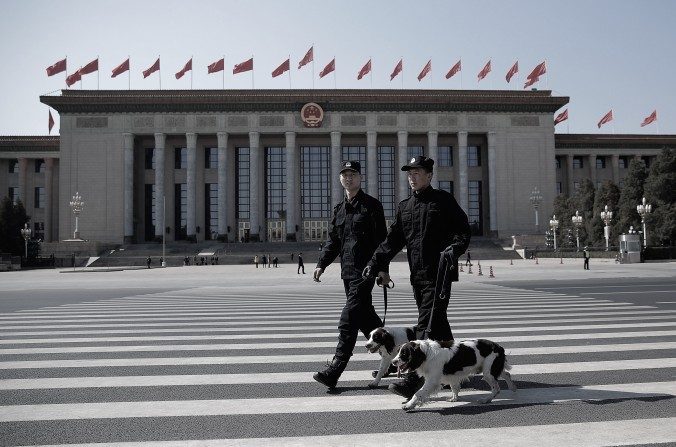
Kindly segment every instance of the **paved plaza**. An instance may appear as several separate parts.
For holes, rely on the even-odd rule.
[[[505,346],[518,393],[505,390],[489,406],[476,403],[489,387],[474,378],[462,389],[459,402],[449,402],[447,389],[412,414],[401,411],[401,398],[386,391],[391,379],[384,379],[379,389],[367,388],[379,357],[366,353],[361,335],[354,356],[333,395],[311,378],[332,357],[337,337],[336,325],[344,298],[338,265],[329,266],[320,283],[313,283],[311,265],[299,276],[293,264],[265,270],[248,264],[144,269],[70,269],[0,273],[0,445],[221,446],[488,445],[553,446],[676,444],[676,262],[620,265],[608,260],[592,259],[590,271],[583,270],[581,260],[540,259],[538,264],[530,260],[481,261],[482,277],[475,262],[469,275],[466,266],[454,288],[448,314],[456,338],[490,338]],[[405,263],[394,263],[390,271],[397,287],[389,293],[388,325],[413,325],[417,315]],[[382,317],[382,294],[376,288],[373,301]]]

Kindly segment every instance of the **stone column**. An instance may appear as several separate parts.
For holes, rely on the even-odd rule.
[[[568,196],[571,197],[575,192],[574,188],[573,175],[573,162],[574,156],[571,154],[566,155],[566,163],[567,167],[566,170],[567,174]]]
[[[496,132],[492,131],[489,131],[487,140],[488,148],[488,162],[489,200],[490,232],[496,235],[497,231],[497,191],[496,168],[496,159],[497,155],[496,150]]]
[[[613,183],[618,186],[619,186],[619,155],[615,154],[614,153],[611,157]]]
[[[398,141],[398,165],[395,165],[395,172],[398,173],[398,196],[398,200],[400,201],[408,198],[408,193],[409,189],[407,177],[407,173],[400,170],[401,166],[407,164],[409,160],[407,159],[408,135],[408,131],[397,131]]]
[[[261,226],[261,219],[259,211],[260,202],[259,199],[259,184],[262,173],[260,172],[261,158],[261,151],[259,145],[260,136],[259,132],[253,131],[249,133],[250,144],[249,142],[250,152],[250,240],[252,242],[262,241],[261,234],[264,230]]]
[[[188,238],[196,238],[196,147],[197,133],[186,133],[187,161],[187,170],[186,174],[187,186],[187,217],[186,221],[187,233]]]
[[[596,158],[597,159],[596,155],[589,155],[588,158],[590,177],[590,179],[595,187],[596,187],[597,179]]]
[[[27,190],[28,186],[27,182],[28,158],[18,158],[19,166],[19,198],[23,204],[26,209],[27,213],[32,214],[31,210],[29,210],[29,200],[30,196]]]
[[[330,180],[332,200],[332,206],[336,205],[343,200],[344,193],[341,185],[338,179],[338,173],[340,169],[342,156],[341,139],[341,132],[337,131],[333,131],[330,133],[331,143],[331,164],[329,176]]]
[[[377,131],[367,131],[367,145],[366,149],[367,161],[367,179],[368,185],[362,185],[362,187],[366,186],[366,189],[369,195],[373,196],[374,198],[378,198],[378,172],[377,149]]]
[[[228,215],[227,210],[227,153],[228,132],[217,132],[218,160],[218,164],[217,168],[218,178],[218,231],[219,237],[225,238],[226,242],[229,242],[229,236],[227,230],[227,219]]]
[[[134,233],[133,218],[133,202],[134,184],[133,180],[134,164],[134,135],[130,133],[123,133],[123,146],[124,156],[123,179],[123,188],[124,194],[123,198],[124,208],[124,243],[128,244],[132,243]]]
[[[299,198],[299,190],[300,192],[298,177],[299,165],[298,152],[296,146],[296,132],[285,132],[286,142],[286,194],[287,198],[286,219],[286,241],[294,241],[298,240],[296,228],[299,224],[297,219]]]
[[[52,242],[52,228],[53,212],[52,210],[55,202],[54,198],[53,177],[53,172],[55,160],[54,158],[46,158],[45,161],[46,166],[45,175],[45,195],[46,199],[45,210],[44,235],[44,242]]]
[[[458,190],[459,206],[467,213],[468,211],[468,181],[467,150],[468,132],[464,131],[460,131],[458,134]]]
[[[438,131],[428,131],[428,157],[434,160],[435,166],[435,171],[439,168],[438,145]],[[438,188],[438,175],[435,174],[432,179],[431,186],[436,189]]]
[[[166,135],[163,133],[155,133],[155,209],[156,215],[155,236],[162,238],[164,230],[163,226],[165,187],[165,145]]]

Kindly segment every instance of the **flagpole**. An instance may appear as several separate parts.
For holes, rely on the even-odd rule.
[[[224,66],[222,72],[222,88],[224,91],[224,79],[225,67],[224,54],[223,57],[223,64]]]
[[[128,90],[130,90],[130,79],[131,75],[130,60],[130,56],[128,55],[129,66],[128,73]]]
[[[159,86],[160,91],[161,89],[161,60],[160,62],[160,67],[158,67],[158,72]],[[158,59],[159,61],[160,57],[158,54]]]
[[[312,64],[312,87],[314,91],[315,85],[315,70],[314,51],[314,42],[311,47],[313,51]]]
[[[333,59],[334,63],[334,71],[333,69],[334,77],[333,75],[334,79],[334,90],[337,89],[336,84],[336,77],[335,60],[335,54]]]
[[[431,91],[433,87],[432,84],[432,69],[430,64],[430,73],[429,71],[430,79],[430,89]]]
[[[193,88],[193,68],[192,70],[193,57],[195,56],[191,55],[191,71],[190,69],[191,73],[191,91]]]
[[[373,82],[372,75],[373,71],[372,56],[370,56],[370,60],[369,60],[371,63],[371,69],[369,73],[370,74],[370,78],[371,90],[373,89]]]
[[[463,87],[463,76],[462,61],[461,63],[462,59],[461,57],[460,62],[460,88],[462,91]]]
[[[401,88],[403,91],[404,87],[404,83],[403,66],[403,55],[400,59],[402,63],[401,76]]]
[[[97,55],[97,90],[100,90],[99,77],[100,79],[100,70],[98,68],[99,59],[99,55]]]
[[[254,79],[254,75],[253,58],[254,57],[252,54],[252,68],[251,72],[252,72],[251,76],[252,84],[252,90],[255,89]]]
[[[546,79],[546,89],[549,90],[549,85],[548,70],[545,71]],[[545,69],[547,66],[547,61],[546,59],[544,60],[545,64]]]
[[[291,71],[290,66],[291,68],[290,61],[290,54],[288,55],[289,61],[289,67],[288,74],[289,84],[289,88],[292,89],[291,78]]]
[[[65,56],[66,62],[66,69],[64,70],[65,74],[65,79],[66,77],[65,81],[67,81],[68,76],[67,65],[68,67],[67,60],[67,55]]]

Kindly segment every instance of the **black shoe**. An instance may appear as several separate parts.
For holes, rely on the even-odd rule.
[[[393,393],[401,396],[407,399],[411,399],[417,390],[418,390],[423,386],[424,382],[424,378],[419,376],[414,372],[412,372],[407,374],[403,381],[395,383],[389,384],[388,390]]]
[[[397,371],[397,367],[393,365],[390,365],[388,369],[384,375],[382,376],[384,377],[388,377],[396,373]],[[372,377],[374,377],[374,379],[377,375],[379,370],[373,370],[372,373]]]
[[[334,357],[331,362],[327,362],[326,367],[323,371],[318,372],[313,375],[314,380],[318,381],[326,386],[330,389],[335,387],[340,376],[345,369],[347,365],[347,361],[343,361],[335,357]]]

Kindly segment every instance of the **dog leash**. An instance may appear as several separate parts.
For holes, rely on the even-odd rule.
[[[447,282],[449,271],[455,267],[450,256],[446,252],[442,251],[440,255],[440,259],[437,274],[437,278],[432,306],[427,327],[424,331],[422,339],[428,339],[431,329],[437,296],[442,300],[450,297],[450,281]]]
[[[390,279],[390,280],[387,284],[383,284],[381,278],[377,276],[376,280],[376,284],[383,289],[384,303],[384,315],[382,320],[383,324],[383,326],[385,326],[387,310],[388,305],[387,290],[389,288],[394,288],[395,286],[394,282]]]

